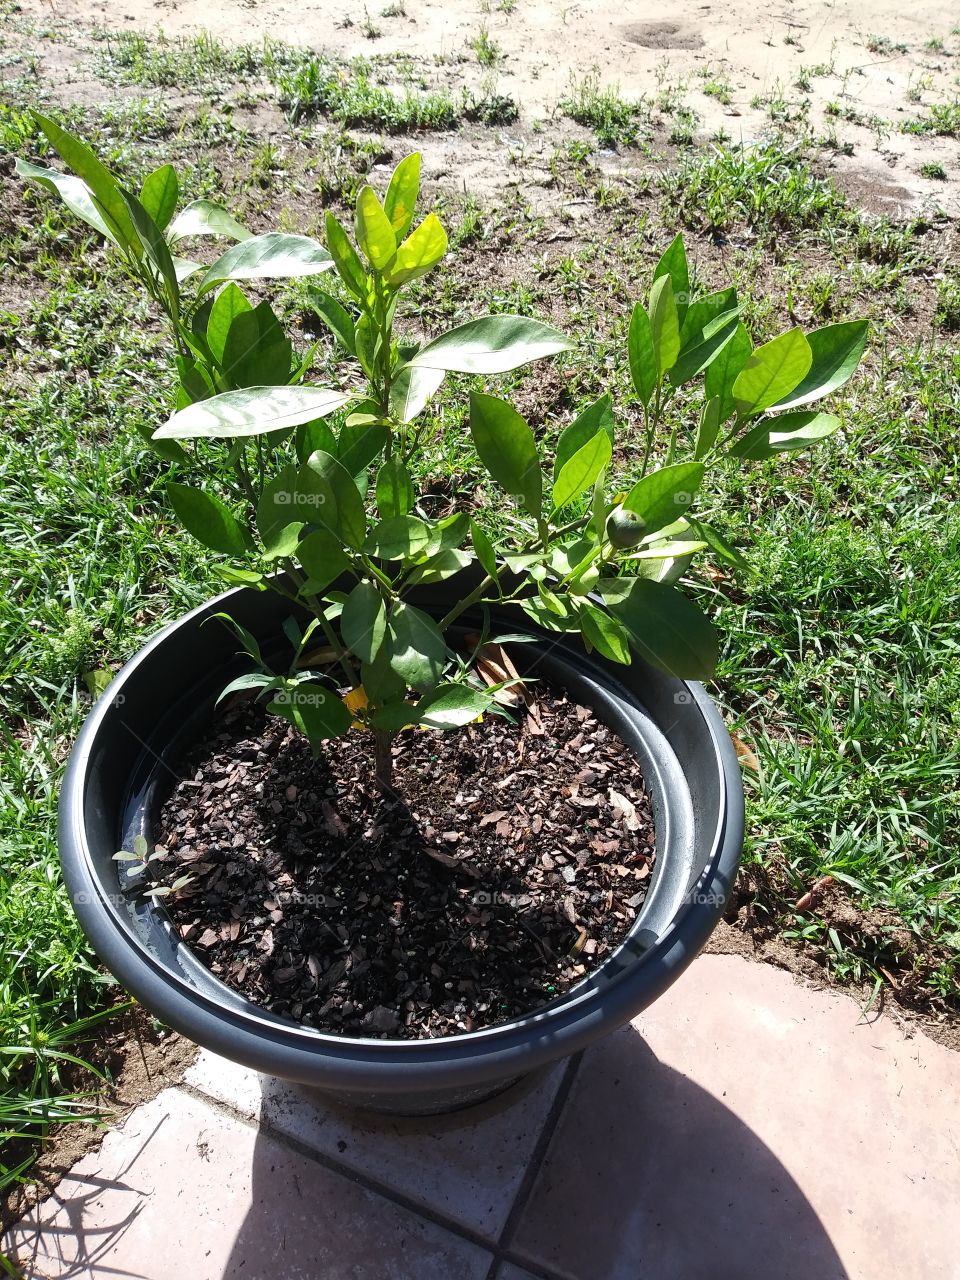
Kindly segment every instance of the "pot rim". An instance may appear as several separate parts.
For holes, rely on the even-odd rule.
[[[98,736],[125,684],[134,678],[176,631],[192,626],[248,590],[237,587],[208,601],[162,627],[125,665],[91,711],[75,743],[62,786],[59,821],[60,846],[66,882],[85,932],[101,954],[110,951],[112,972],[131,990],[146,989],[139,970],[145,965],[167,990],[162,1018],[191,1036],[187,1006],[202,1005],[205,1015],[221,1022],[226,1032],[282,1044],[296,1055],[331,1056],[341,1063],[392,1058],[398,1065],[419,1058],[479,1056],[495,1053],[548,1032],[575,1032],[579,1026],[600,1020],[604,1031],[618,1024],[608,1014],[609,1004],[632,1008],[629,1018],[659,995],[698,953],[715,925],[736,873],[743,838],[743,794],[737,757],[721,716],[700,683],[677,680],[698,710],[711,746],[711,765],[718,774],[719,805],[710,841],[711,855],[664,932],[650,946],[631,945],[632,930],[617,950],[564,994],[516,1018],[477,1030],[427,1039],[376,1039],[330,1033],[277,1016],[234,991],[239,1008],[223,1005],[165,965],[126,924],[99,876],[87,837],[84,814],[90,760]],[[644,715],[638,696],[614,679],[609,668],[579,654],[576,660],[605,694]],[[119,936],[127,946],[121,962],[106,942]],[[538,1055],[545,1061],[575,1049]],[[625,1001],[623,989],[629,983],[635,994]],[[155,998],[143,1001],[147,1007],[159,1004]],[[545,630],[542,634],[552,642],[557,638]],[[530,633],[541,633],[530,621]]]

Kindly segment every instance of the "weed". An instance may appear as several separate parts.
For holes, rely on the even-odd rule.
[[[599,70],[595,68],[580,79],[572,77],[568,94],[559,104],[562,112],[577,122],[592,129],[600,146],[612,148],[635,145],[640,137],[647,119],[644,102],[629,102],[622,98],[616,86],[601,87]]]

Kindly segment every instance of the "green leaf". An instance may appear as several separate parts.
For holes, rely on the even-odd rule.
[[[54,121],[34,110],[34,116],[48,140],[64,161],[85,184],[91,193],[102,216],[117,241],[139,258],[142,252],[140,242],[121,189],[111,174],[87,145],[63,129]]]
[[[314,530],[301,540],[296,549],[296,557],[307,575],[307,586],[311,593],[320,592],[347,570],[349,562],[340,542],[334,535],[325,530]]]
[[[431,213],[424,220],[397,249],[395,259],[384,277],[391,288],[395,288],[427,273],[446,255],[448,244],[446,232],[435,214]]]
[[[231,510],[218,498],[197,488],[169,481],[167,488],[167,493],[177,517],[191,535],[210,549],[223,554],[242,556],[247,553],[247,544],[242,527]]]
[[[752,344],[748,331],[741,322],[737,327],[733,337],[729,343],[723,347],[716,359],[709,365],[706,371],[704,387],[706,397],[718,399],[719,404],[718,412],[720,423],[724,422],[734,410],[733,386],[752,351]]]
[[[695,444],[694,459],[699,460],[703,458],[711,451],[718,437],[721,423],[720,414],[720,396],[714,396],[704,401],[701,413]]]
[[[231,247],[210,266],[200,282],[198,293],[202,294],[229,279],[296,278],[318,274],[333,267],[333,258],[317,240],[303,236],[272,232],[257,236],[252,236]]]
[[[444,683],[422,698],[415,708],[416,722],[427,727],[439,729],[450,729],[471,723],[491,708],[495,700],[491,693],[464,684]]]
[[[669,373],[670,382],[675,386],[679,386],[696,377],[714,362],[725,348],[735,337],[739,324],[736,313],[732,313],[730,321],[724,326],[699,343],[680,353]]]
[[[16,174],[24,178],[34,180],[46,189],[58,194],[65,204],[73,213],[112,243],[117,244],[118,240],[94,202],[89,188],[80,178],[18,159],[15,163]]]
[[[631,489],[621,504],[626,510],[634,512],[643,519],[647,535],[669,524],[683,514],[690,505],[703,479],[705,469],[702,463],[690,462],[664,467],[645,476]]]
[[[355,325],[351,316],[336,299],[319,289],[314,288],[309,294],[309,307],[329,328],[343,348],[351,355],[355,357],[357,353]]]
[[[156,269],[166,286],[168,299],[175,313],[179,313],[179,287],[176,270],[168,247],[161,230],[146,211],[136,196],[125,190],[122,195],[144,253]]]
[[[268,559],[290,556],[296,551],[300,532],[308,516],[302,508],[295,505],[297,473],[295,467],[288,465],[264,486],[257,508],[257,527]]]
[[[654,347],[650,318],[642,303],[638,302],[633,309],[628,336],[628,354],[631,377],[634,387],[644,407],[648,406],[658,379],[657,357]]]
[[[752,572],[750,564],[737,549],[714,527],[701,521],[689,519],[689,528],[695,535],[701,538],[707,545],[721,560],[745,572]]]
[[[678,323],[682,325],[690,298],[689,269],[682,234],[678,234],[661,257],[654,272],[653,279],[654,284],[664,276],[669,276],[671,283],[671,291],[676,308]]]
[[[205,199],[191,201],[177,216],[167,231],[168,242],[172,243],[181,238],[200,236],[220,236],[237,241],[243,241],[251,237],[251,233],[247,230],[223,208]]]
[[[519,413],[508,402],[477,392],[470,392],[470,429],[479,457],[495,481],[509,493],[520,497],[527,510],[538,518],[541,512],[543,479],[533,433]]]
[[[238,315],[252,311],[253,307],[240,288],[230,281],[213,300],[207,316],[205,335],[207,345],[211,354],[218,365],[222,367],[227,340],[234,321]]]
[[[730,450],[732,456],[750,460],[762,460],[784,452],[792,452],[805,449],[835,433],[840,425],[840,420],[832,415],[813,410],[785,413],[761,422],[733,445]]]
[[[408,423],[416,418],[439,388],[445,376],[444,369],[419,368],[409,365],[402,366],[391,385],[390,392],[390,412],[400,423]]]
[[[336,455],[342,466],[351,476],[358,477],[365,474],[368,468],[382,453],[390,436],[390,429],[383,423],[377,422],[361,426],[345,425],[340,432]]]
[[[414,152],[399,162],[392,175],[384,200],[384,211],[399,242],[405,237],[412,223],[420,186],[421,158],[420,153]]]
[[[440,680],[448,657],[445,642],[435,622],[427,614],[411,605],[400,602],[393,607],[389,618],[390,640],[390,664],[392,669],[405,680],[409,686],[423,692],[431,690]]]
[[[361,664],[361,684],[371,706],[382,708],[387,704],[393,702],[403,703],[408,688],[406,680],[393,671],[390,665],[390,637],[388,632],[386,640],[381,646],[376,661],[370,664],[365,663]]]
[[[237,388],[261,387],[286,384],[290,376],[292,359],[292,345],[280,325],[268,302],[263,301],[254,308],[242,311],[233,318],[224,347],[220,363],[223,374]]]
[[[354,717],[342,700],[330,690],[317,683],[302,682],[282,689],[268,705],[267,710],[286,719],[305,735],[314,751],[321,741],[341,736],[350,730]]]
[[[681,326],[681,350],[697,345],[707,337],[711,336],[721,324],[723,317],[730,317],[739,311],[736,289],[732,287],[703,296],[689,306],[684,316]]]
[[[315,498],[313,522],[338,535],[347,545],[357,549],[362,546],[366,532],[366,514],[363,499],[352,476],[336,458],[322,450],[317,450],[310,456],[298,474],[298,494],[303,494],[307,500]]]
[[[178,284],[182,284],[187,279],[204,269],[203,264],[173,255],[172,259]]]
[[[166,461],[181,464],[189,461],[187,452],[175,441],[157,441],[152,438],[150,426],[144,423],[136,423],[135,428],[137,432],[151,451]]]
[[[247,437],[287,429],[331,413],[348,402],[350,397],[338,392],[318,387],[286,386],[250,388],[227,392],[188,406],[173,414],[169,420],[154,433],[154,439],[225,438]]]
[[[601,583],[600,593],[610,611],[629,633],[633,649],[644,659],[665,672],[681,679],[708,679],[714,674],[718,653],[717,637],[713,627],[690,600],[673,587],[644,578],[607,580]]]
[[[358,193],[356,205],[355,233],[358,244],[375,271],[382,272],[392,264],[397,252],[397,240],[392,226],[373,188],[366,184]]]
[[[397,515],[383,520],[372,529],[365,541],[363,549],[366,554],[386,560],[397,560],[408,559],[417,555],[427,547],[430,537],[430,529],[421,519],[407,515]]]
[[[151,172],[143,182],[140,193],[140,202],[148,214],[161,231],[165,230],[173,215],[179,196],[179,184],[176,172],[171,164],[166,164]]]
[[[329,424],[320,417],[297,426],[295,434],[295,448],[298,460],[302,465],[313,452],[319,449],[336,456],[338,449],[337,438]]]
[[[733,385],[733,396],[738,414],[742,417],[762,412],[797,388],[810,369],[812,361],[812,351],[801,329],[796,327],[753,350]]]
[[[610,660],[626,665],[630,665],[631,657],[629,643],[629,635],[623,626],[606,612],[587,602],[582,602],[579,609],[579,622],[584,637],[591,647]]]
[[[398,457],[392,457],[383,463],[378,473],[376,483],[376,499],[381,518],[386,519],[406,515],[414,505],[415,493],[409,470]]]
[[[611,396],[607,393],[583,409],[561,434],[556,447],[554,466],[554,479],[555,483],[563,467],[578,450],[595,436],[601,430],[607,433],[612,445],[614,426]]]
[[[491,315],[470,321],[428,343],[415,354],[409,362],[411,366],[469,373],[497,373],[509,371],[538,359],[574,348],[575,344],[553,327],[525,317],[509,315]]]
[[[677,358],[680,349],[678,309],[675,302],[670,274],[664,274],[656,280],[651,290],[648,311],[658,376],[662,377],[673,365]]]
[[[444,581],[463,571],[474,559],[472,552],[453,549],[443,549],[425,560],[421,558],[417,568],[411,573],[408,581],[409,585],[433,583]]]
[[[777,410],[796,407],[821,398],[842,386],[851,378],[859,363],[865,347],[869,326],[868,320],[861,320],[825,326],[808,334],[807,339],[812,355],[812,362],[808,373],[799,384],[771,407]]]
[[[342,281],[361,304],[365,306],[367,297],[367,280],[366,273],[360,260],[352,246],[343,227],[332,213],[328,211],[325,220],[328,249],[332,257],[338,273]]]
[[[428,554],[434,555],[444,551],[458,548],[466,541],[470,530],[470,519],[465,513],[455,513],[439,521],[431,527]]]
[[[373,663],[385,639],[387,628],[387,616],[383,600],[376,586],[370,582],[361,582],[349,593],[340,617],[340,628],[344,642],[362,663]]]
[[[565,462],[554,485],[553,494],[554,512],[559,510],[591,488],[610,461],[612,452],[610,436],[602,428]]]
[[[245,653],[260,666],[264,665],[262,654],[256,638],[244,627],[230,615],[225,612],[218,612],[210,616],[207,622],[218,620],[223,622],[234,634],[240,642]]]
[[[471,520],[470,525],[471,542],[479,563],[487,575],[496,580],[498,570],[496,553],[492,543],[484,531],[475,521]]]

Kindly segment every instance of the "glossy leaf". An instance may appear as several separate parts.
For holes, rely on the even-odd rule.
[[[337,300],[328,294],[318,289],[313,289],[309,296],[309,308],[324,322],[344,349],[352,356],[356,356],[356,335],[354,322],[351,316]]]
[[[315,499],[314,521],[322,527],[339,536],[348,546],[358,549],[362,546],[366,532],[366,514],[363,499],[352,476],[335,457],[322,450],[316,450],[308,459],[306,464],[300,469],[297,486],[298,494],[303,494],[305,503],[311,498]]]
[[[438,552],[422,562],[410,575],[408,581],[410,585],[443,582],[461,572],[475,560],[472,552],[454,549],[446,549]]]
[[[407,515],[397,515],[383,520],[376,525],[367,536],[363,548],[366,554],[385,560],[399,560],[414,557],[428,546],[430,535],[429,527],[420,519]]]
[[[743,324],[739,323],[730,342],[723,347],[717,357],[706,369],[704,388],[706,398],[716,398],[718,402],[718,415],[721,423],[727,420],[734,410],[733,385],[752,352],[752,343],[748,332]]]
[[[393,229],[373,188],[368,185],[362,188],[357,196],[355,228],[357,242],[375,271],[383,272],[392,264],[397,252],[397,240]]]
[[[809,371],[812,363],[812,351],[803,332],[797,327],[760,346],[751,353],[733,385],[732,392],[738,414],[742,417],[762,412],[797,388]]]
[[[610,611],[629,633],[632,647],[641,657],[667,673],[682,679],[708,679],[714,674],[718,653],[717,636],[711,624],[689,599],[674,587],[645,578],[606,580],[600,584],[600,593]]]
[[[612,451],[610,436],[602,428],[572,455],[563,465],[555,483],[552,497],[555,512],[592,488],[598,477],[610,462]]]
[[[493,544],[485,532],[475,521],[471,520],[470,525],[471,542],[478,561],[488,576],[496,579],[498,570],[496,553]]]
[[[174,213],[179,196],[179,181],[172,165],[166,163],[149,174],[142,184],[139,198],[141,204],[153,221],[162,232],[166,229]]]
[[[344,604],[340,619],[340,629],[345,644],[362,662],[369,663],[374,661],[386,636],[387,616],[383,600],[376,586],[370,582],[360,582],[353,588]]]
[[[601,430],[607,434],[612,444],[614,429],[611,395],[607,394],[585,407],[564,430],[559,437],[555,451],[554,478],[555,483],[563,467],[577,451]]]
[[[308,517],[302,508],[295,505],[297,472],[295,467],[288,465],[265,485],[257,506],[257,527],[268,559],[291,556],[297,548],[300,531]]]
[[[341,279],[358,301],[365,304],[367,294],[367,279],[365,270],[344,229],[334,215],[328,211],[325,220],[327,245]]]
[[[691,532],[700,537],[720,559],[744,572],[752,572],[749,563],[737,549],[713,526],[704,522],[691,519],[688,524]]]
[[[178,518],[188,532],[204,545],[219,553],[241,556],[247,552],[247,545],[242,528],[233,512],[217,497],[194,487],[171,482],[167,486],[168,497]]]
[[[238,286],[230,281],[212,301],[207,316],[204,336],[210,353],[217,364],[222,366],[227,340],[234,321],[239,314],[253,311],[253,306]]]
[[[533,433],[519,413],[505,401],[473,391],[470,397],[470,430],[480,459],[495,481],[509,493],[519,497],[530,514],[539,516],[542,503],[542,474]]]
[[[167,238],[171,243],[181,238],[207,236],[219,236],[239,242],[251,238],[251,233],[230,214],[222,208],[209,200],[201,199],[191,202],[179,213],[167,230]]]
[[[388,519],[408,514],[415,502],[415,493],[409,470],[398,457],[392,457],[383,463],[378,473],[376,483],[376,501],[382,519]]]
[[[431,213],[424,220],[397,249],[395,259],[384,277],[388,285],[395,288],[427,273],[446,255],[448,244],[446,232],[435,214]]]
[[[289,721],[306,737],[315,753],[319,742],[343,735],[351,728],[353,715],[341,699],[328,688],[314,682],[302,682],[294,686],[281,690],[267,706],[268,711],[281,716]]]
[[[694,459],[699,461],[707,455],[713,448],[718,437],[721,424],[720,413],[720,396],[714,396],[704,401],[701,412],[695,443]]]
[[[153,434],[155,439],[228,438],[258,435],[290,428],[329,414],[348,402],[349,397],[339,392],[317,387],[286,386],[250,388],[223,393],[190,405],[173,414],[169,420]]]
[[[833,415],[813,410],[785,413],[759,423],[730,448],[731,455],[747,460],[762,460],[784,452],[792,452],[808,448],[817,442],[834,434],[840,426],[840,420]]]
[[[800,383],[771,407],[777,410],[796,407],[821,398],[843,386],[852,376],[858,366],[866,344],[869,326],[866,320],[827,325],[806,335],[812,355],[811,367]]]
[[[590,646],[606,658],[624,665],[629,665],[631,660],[629,643],[630,637],[624,626],[606,612],[587,602],[582,602],[579,609],[579,620],[583,636]]]
[[[382,423],[377,422],[362,426],[345,425],[340,433],[336,455],[342,466],[353,477],[364,476],[369,466],[376,461],[383,452],[390,435],[390,429]]]
[[[664,276],[669,276],[671,283],[671,292],[677,313],[678,325],[683,323],[690,297],[689,269],[682,234],[678,234],[661,257],[654,271],[653,280],[654,284]]]
[[[67,174],[17,159],[15,166],[18,176],[36,181],[42,186],[60,196],[64,203],[73,213],[112,243],[117,244],[117,238],[96,205],[86,184],[73,174]]]
[[[298,544],[295,555],[307,576],[306,586],[309,591],[320,592],[347,570],[349,562],[339,540],[327,530],[317,529],[307,534]]]
[[[429,728],[448,729],[474,722],[494,704],[492,693],[468,685],[450,683],[443,684],[420,700],[415,709],[417,723]]]
[[[398,243],[406,236],[412,224],[420,187],[421,157],[418,152],[414,152],[399,162],[392,174],[384,200],[384,211],[391,225]]]
[[[390,388],[390,412],[401,423],[411,422],[420,414],[442,383],[445,376],[444,369],[420,368],[408,364],[399,370]]]
[[[666,273],[656,281],[651,290],[648,312],[658,375],[662,377],[672,366],[676,360],[680,349],[678,309],[675,302],[671,277]]]
[[[229,279],[296,278],[318,274],[333,267],[333,258],[319,242],[309,237],[272,232],[257,236],[252,236],[234,245],[218,258],[206,272],[199,285],[200,295]]]
[[[432,618],[414,606],[401,602],[393,607],[389,620],[390,638],[390,665],[411,687],[425,693],[433,688],[441,678],[447,658],[446,646],[443,637]]]
[[[143,207],[138,198],[125,190],[122,194],[142,249],[159,274],[166,287],[167,296],[175,312],[179,312],[179,287],[177,274],[169,248],[161,230]]]
[[[730,287],[701,297],[688,307],[681,325],[681,351],[697,345],[716,331],[718,320],[725,316],[729,317],[739,310],[737,296],[735,288]]]
[[[259,387],[286,383],[290,377],[292,358],[292,346],[268,303],[264,300],[254,308],[245,310],[235,316],[230,326],[220,362],[224,377],[236,387]]]
[[[87,186],[114,238],[138,259],[142,253],[141,245],[124,196],[115,179],[86,144],[60,127],[56,122],[34,110],[34,116],[48,140],[64,161]]]
[[[574,347],[574,343],[553,327],[525,317],[509,315],[484,316],[468,322],[426,344],[409,362],[411,366],[469,373],[498,373],[511,370],[536,360]]]
[[[643,405],[648,406],[658,379],[657,357],[654,348],[650,318],[642,303],[638,302],[633,309],[628,336],[628,354],[631,377],[634,388]]]
[[[679,386],[698,376],[716,360],[723,350],[735,337],[739,324],[737,316],[734,312],[726,324],[695,345],[691,346],[679,354],[669,373],[670,382],[675,386]]]
[[[650,473],[641,479],[629,492],[622,502],[623,508],[640,516],[644,522],[646,535],[669,524],[683,514],[691,504],[704,476],[705,469],[702,463],[692,462],[672,465]]]

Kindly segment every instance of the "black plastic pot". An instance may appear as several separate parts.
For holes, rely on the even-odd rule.
[[[203,732],[224,683],[242,670],[233,635],[210,615],[226,610],[257,637],[265,653],[284,661],[281,624],[291,605],[273,592],[238,590],[224,594],[165,628],[122,670],[93,709],[73,749],[61,794],[59,840],[65,880],[81,925],[104,964],[147,1009],[192,1040],[253,1069],[320,1089],[349,1104],[380,1110],[426,1113],[462,1106],[492,1095],[525,1074],[572,1053],[629,1020],[659,996],[702,949],[724,908],[738,866],[743,834],[743,793],[736,755],[720,717],[700,685],[667,677],[637,658],[628,669],[585,654],[579,641],[542,632],[537,643],[515,647],[517,666],[548,676],[593,710],[637,752],[653,802],[658,852],[646,899],[625,943],[578,986],[534,1013],[486,1030],[424,1041],[365,1040],[319,1033],[255,1006],[215,978],[181,941],[163,909],[129,892],[127,866],[112,857],[138,833],[149,837],[156,814],[173,781],[171,765]],[[535,630],[519,609],[493,610],[494,633]],[[417,603],[440,616],[450,605],[450,590],[442,586],[422,589]]]

